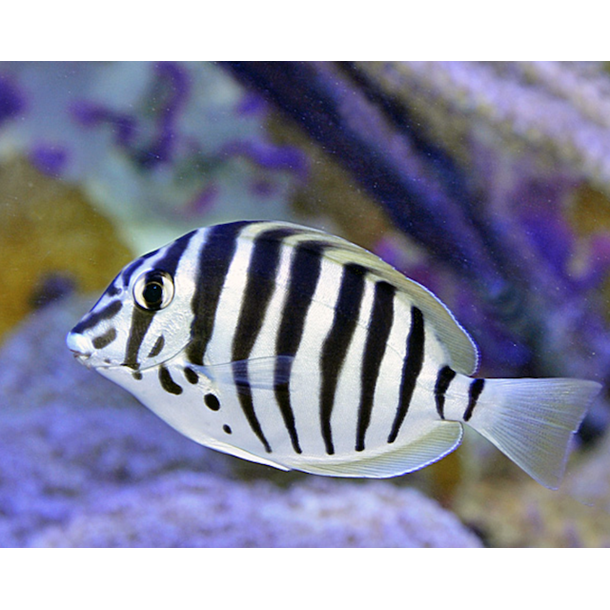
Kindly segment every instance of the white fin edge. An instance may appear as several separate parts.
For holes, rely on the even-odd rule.
[[[220,441],[210,437],[203,440],[199,440],[194,436],[188,436],[193,440],[206,447],[255,463],[275,468],[282,471],[287,471],[291,468],[271,459],[268,459],[260,455],[249,452],[240,448]]]

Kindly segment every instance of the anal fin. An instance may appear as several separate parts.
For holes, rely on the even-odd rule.
[[[365,451],[360,459],[340,460],[338,455],[335,459],[326,457],[314,461],[310,459],[291,463],[290,467],[308,473],[331,476],[361,478],[387,478],[401,475],[418,470],[442,458],[451,452],[460,444],[463,433],[462,425],[458,422],[444,421],[432,422],[429,432],[410,443],[394,448],[393,444],[388,446],[388,450],[373,456],[367,456]]]

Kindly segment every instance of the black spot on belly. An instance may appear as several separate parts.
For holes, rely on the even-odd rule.
[[[193,384],[193,385],[198,383],[198,375],[193,369],[189,367],[185,367],[184,372],[185,377],[189,383]]]
[[[139,370],[134,370],[132,373],[133,378],[136,380],[142,380],[143,377],[142,374]]]
[[[169,371],[166,367],[162,365],[159,369],[159,380],[161,385],[163,389],[169,393],[177,395],[181,394],[183,390],[181,386],[174,382]]]
[[[232,431],[229,425],[225,424],[224,426],[223,424],[223,431],[227,434],[232,434]]]
[[[220,403],[218,399],[214,394],[209,393],[204,395],[204,401],[207,407],[214,411],[218,411],[220,408]]]

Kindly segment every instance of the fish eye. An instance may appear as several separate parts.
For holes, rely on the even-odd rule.
[[[138,277],[133,288],[133,295],[136,305],[145,310],[152,311],[158,311],[168,306],[172,301],[174,294],[174,285],[172,276],[164,271],[155,270],[144,273]]]

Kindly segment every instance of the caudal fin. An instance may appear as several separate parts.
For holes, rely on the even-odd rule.
[[[568,455],[571,436],[579,427],[593,398],[599,393],[601,386],[598,382],[574,379],[557,378],[553,379],[487,379],[484,390],[468,424],[484,436],[539,483],[551,489],[558,488],[564,473]]]

